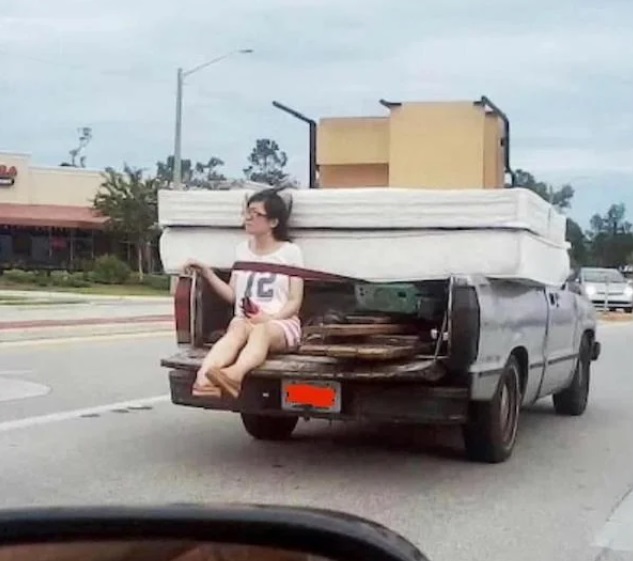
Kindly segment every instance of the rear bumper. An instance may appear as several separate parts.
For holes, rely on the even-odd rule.
[[[194,372],[182,370],[170,370],[169,377],[172,402],[177,405],[252,414],[295,416],[336,420],[363,420],[383,422],[406,422],[426,424],[462,424],[467,420],[469,393],[467,388],[431,387],[409,382],[394,383],[377,381],[363,382],[352,380],[341,382],[341,413],[333,413],[304,409],[299,412],[282,410],[281,379],[250,377],[245,380],[239,399],[199,397],[192,396],[191,389],[195,376]]]

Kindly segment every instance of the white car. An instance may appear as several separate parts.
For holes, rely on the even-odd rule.
[[[579,273],[578,281],[581,285],[586,295],[592,302],[596,308],[612,310],[623,309],[629,313],[633,313],[633,286],[618,269],[612,268],[582,268]]]

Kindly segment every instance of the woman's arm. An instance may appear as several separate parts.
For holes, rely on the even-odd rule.
[[[234,304],[235,300],[234,279],[234,275],[232,272],[229,283],[224,282],[211,268],[206,267],[200,271],[201,274],[213,289],[219,296],[230,304]]]
[[[289,296],[288,300],[278,313],[270,315],[271,319],[288,319],[297,315],[301,308],[303,300],[304,288],[304,279],[297,277],[290,277]]]
[[[232,273],[229,283],[224,282],[211,268],[196,260],[189,260],[184,267],[185,271],[196,270],[219,296],[232,305],[235,301],[235,283],[234,274]]]

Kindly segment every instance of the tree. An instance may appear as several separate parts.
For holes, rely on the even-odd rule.
[[[248,158],[249,166],[243,169],[246,178],[250,181],[267,184],[273,186],[296,187],[296,181],[291,178],[284,170],[288,160],[286,152],[282,151],[276,141],[266,138],[261,138],[256,140],[255,145]]]
[[[624,204],[612,204],[604,215],[594,214],[591,219],[590,224],[589,237],[591,241],[591,251],[593,261],[600,266],[609,267],[620,267],[627,264],[629,257],[633,252],[633,225],[626,218],[626,208]]]
[[[215,189],[217,182],[225,181],[226,177],[219,172],[219,168],[224,165],[224,160],[212,155],[206,163],[196,162],[194,166],[189,158],[181,160],[182,180],[184,184],[190,187],[209,189]],[[157,162],[157,169],[156,176],[162,186],[166,186],[170,184],[173,178],[174,163],[175,159],[173,155],[170,155],[165,162]]]
[[[135,245],[137,252],[137,261],[139,277],[143,279],[144,267],[144,260],[143,256],[158,233],[158,206],[157,199],[159,182],[157,178],[144,178],[141,170],[133,169],[125,164],[123,173],[107,167],[103,175],[104,180],[93,202],[94,209],[109,218],[108,227],[115,231],[124,235],[129,241]]]
[[[172,181],[173,177],[175,156],[169,155],[164,162],[160,161],[156,163],[156,177],[162,187],[167,187]],[[190,159],[181,159],[181,167],[182,179],[185,184],[190,180],[192,173],[192,164]]]
[[[588,262],[590,255],[590,247],[586,236],[579,224],[570,218],[567,218],[566,225],[566,240],[570,242],[571,246],[570,252],[571,267],[575,269],[584,265]]]
[[[546,183],[538,180],[530,173],[524,170],[519,169],[515,171],[515,183],[514,187],[521,188],[525,188],[531,190],[550,203],[559,210],[566,210],[570,208],[574,193],[574,188],[570,185],[566,184],[557,189]]]
[[[519,169],[515,171],[515,182],[514,187],[529,189],[551,204],[560,211],[564,211],[569,209],[574,195],[574,190],[571,185],[566,184],[559,188],[555,188],[549,184],[538,180],[530,173],[524,170]],[[570,258],[573,267],[575,268],[586,264],[590,256],[590,250],[588,241],[582,229],[576,222],[567,217],[566,230],[566,239],[571,243]]]
[[[191,182],[192,186],[202,188],[214,188],[214,182],[225,181],[226,177],[218,171],[218,168],[224,165],[224,161],[217,157],[212,156],[206,164],[197,162],[195,166],[195,170]]]
[[[69,153],[71,157],[71,162],[63,162],[59,165],[63,167],[80,167],[85,168],[86,160],[86,155],[80,155],[92,138],[92,131],[91,127],[83,127],[78,129],[79,137],[79,143],[77,147],[70,150]],[[79,164],[77,164],[77,158],[79,157]]]

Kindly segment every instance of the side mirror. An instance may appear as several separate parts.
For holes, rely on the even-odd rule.
[[[427,561],[426,557],[412,544],[391,530],[370,521],[343,513],[299,508],[256,505],[238,505],[221,507],[107,508],[50,508],[0,511],[0,561],[312,561]]]

